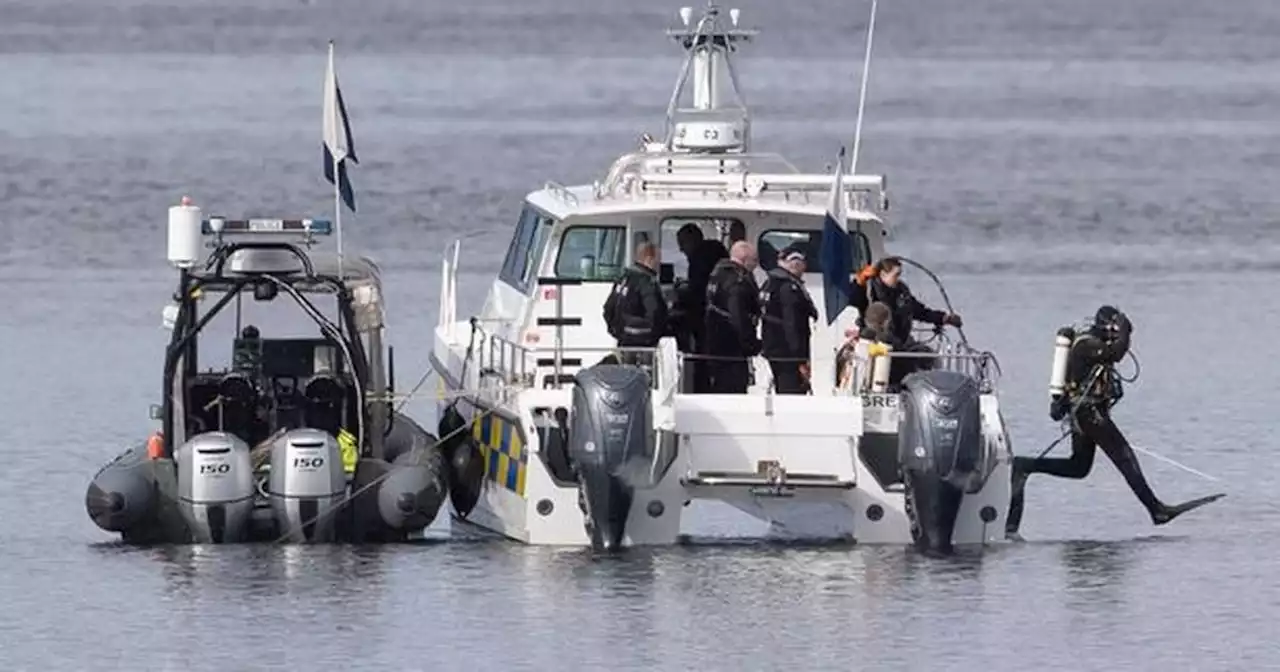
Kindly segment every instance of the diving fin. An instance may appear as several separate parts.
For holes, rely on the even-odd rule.
[[[1225,493],[1220,493],[1195,499],[1179,504],[1165,507],[1162,511],[1153,514],[1152,518],[1155,525],[1162,525],[1171,521],[1182,514],[1196,509],[1225,497]]]

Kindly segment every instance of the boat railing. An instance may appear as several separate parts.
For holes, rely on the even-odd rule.
[[[934,370],[946,370],[964,374],[976,379],[982,394],[992,393],[997,387],[1000,371],[998,362],[993,353],[974,349],[964,344],[946,344],[937,351],[918,352],[908,351],[893,351],[883,354],[870,355],[859,349],[854,350],[842,361],[838,362],[836,388],[837,392],[843,394],[857,394],[869,392],[886,392],[887,388],[876,383],[873,375],[877,359],[886,358],[890,373],[893,368],[911,360],[925,360],[931,363]]]
[[[782,155],[775,153],[746,153],[730,152],[705,154],[668,150],[631,152],[618,158],[611,167],[604,181],[596,185],[596,198],[602,198],[621,193],[620,189],[629,181],[648,173],[682,174],[687,173],[740,174],[749,172],[771,174],[800,174],[799,169]]]
[[[586,347],[532,348],[521,345],[499,335],[481,332],[478,362],[481,375],[499,380],[504,387],[523,389],[561,389],[573,382],[575,370],[610,362],[636,365],[652,374],[654,389],[659,389],[661,376],[654,373],[660,369],[660,348],[624,347]],[[555,361],[558,352],[561,365],[557,373]]]
[[[795,172],[794,167],[782,172],[764,172],[749,164],[749,157],[763,155],[731,154],[684,154],[642,153],[623,158],[603,184],[596,184],[595,195],[597,199],[651,196],[708,198],[726,200],[771,198],[823,205],[835,178],[831,174]],[[888,210],[886,178],[882,175],[847,175],[842,178],[843,190],[852,210]]]
[[[568,187],[553,181],[547,181],[544,185],[544,189],[549,191],[566,204],[575,207],[581,204],[578,198]]]
[[[503,337],[477,329],[480,341],[477,357],[478,370],[482,379],[486,377],[497,378],[504,386],[531,387],[535,379],[535,367],[529,365],[534,356],[534,351]]]

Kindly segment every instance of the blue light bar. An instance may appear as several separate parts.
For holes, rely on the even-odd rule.
[[[330,235],[333,229],[331,220],[311,219],[277,219],[261,218],[241,219],[237,220],[214,217],[201,221],[203,235],[230,234],[297,234]]]

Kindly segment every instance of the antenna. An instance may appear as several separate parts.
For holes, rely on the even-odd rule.
[[[692,7],[681,7],[678,13],[682,28],[667,31],[687,52],[668,105],[663,144],[668,151],[723,152],[745,150],[749,135],[749,115],[732,57],[738,43],[749,41],[758,31],[738,28],[740,12],[736,7],[728,11],[730,26],[723,26],[720,7],[709,3],[695,22]],[[680,108],[680,100],[687,83],[691,85],[692,107]],[[731,101],[722,99],[719,89],[723,79],[727,79],[731,89]]]
[[[860,146],[860,142],[871,59],[875,23],[877,8],[877,0],[872,0],[866,43],[866,47],[861,81],[857,115],[849,172],[850,175],[855,175]]]

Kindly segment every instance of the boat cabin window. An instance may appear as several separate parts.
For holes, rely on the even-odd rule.
[[[564,278],[578,278],[586,282],[612,282],[621,276],[625,269],[627,256],[627,230],[625,226],[572,226],[566,229],[561,239],[555,270],[557,276]]]
[[[528,293],[542,255],[542,248],[552,227],[552,219],[527,204],[521,214],[512,240],[499,275],[500,279],[521,292]]]
[[[798,243],[802,244],[806,251],[806,263],[807,273],[822,273],[821,250],[823,233],[821,229],[775,229],[766,231],[759,236],[757,247],[760,267],[767,272],[777,267],[777,258],[779,253],[789,246]],[[854,271],[860,269],[871,262],[871,254],[869,242],[865,235],[858,231],[848,231],[848,243],[852,255]]]

